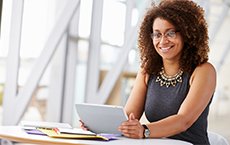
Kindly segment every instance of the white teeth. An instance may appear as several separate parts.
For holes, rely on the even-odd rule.
[[[165,48],[161,48],[162,52],[166,52],[170,50],[169,49],[172,47],[163,47]]]
[[[165,47],[167,48],[160,48],[163,50],[167,50],[171,48],[169,47]]]

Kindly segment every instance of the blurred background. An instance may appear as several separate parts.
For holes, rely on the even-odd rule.
[[[139,25],[146,8],[150,5],[152,1],[145,0],[141,1],[137,0],[27,0],[0,0],[0,25],[1,29],[0,34],[0,125],[12,125],[17,124],[22,120],[39,120],[44,121],[67,122],[76,127],[78,118],[73,104],[84,102],[101,104],[124,105],[132,87],[139,65],[139,54],[136,41]],[[228,124],[230,121],[230,79],[228,76],[230,73],[230,58],[229,54],[230,48],[230,13],[229,9],[230,5],[230,0],[196,0],[205,10],[205,14],[209,25],[210,47],[209,61],[214,65],[217,71],[218,79],[216,91],[211,105],[209,119],[209,130],[221,134],[230,141],[230,128]]]

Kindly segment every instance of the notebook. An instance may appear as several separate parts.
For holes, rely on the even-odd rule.
[[[96,139],[105,140],[107,141],[115,139],[115,138],[110,137],[110,138],[106,136],[99,135],[91,133],[81,133],[77,132],[73,133],[68,133],[70,132],[64,133],[58,132],[53,129],[41,129],[43,128],[39,129],[38,130],[50,137],[55,138],[59,138],[74,139]],[[81,132],[84,132],[80,130],[78,130]]]
[[[72,128],[69,124],[65,123],[52,122],[36,121],[21,121],[20,125],[24,131],[28,134],[37,135],[42,135],[54,138],[58,138],[75,139],[88,139],[99,140],[103,140],[107,141],[116,139],[116,136],[110,136],[101,134],[97,134],[90,131],[86,131],[79,128]]]
[[[116,134],[120,135],[122,133],[118,131],[118,128],[122,122],[128,120],[128,118],[123,108],[124,107],[119,106],[109,105],[100,105],[96,104],[80,103],[82,104],[77,104],[75,105],[76,109],[77,112],[81,120],[82,120],[89,130],[98,134],[104,133],[109,134]]]

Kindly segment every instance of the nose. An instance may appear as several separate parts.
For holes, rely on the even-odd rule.
[[[168,38],[164,35],[163,34],[160,40],[160,43],[167,43],[168,42]]]

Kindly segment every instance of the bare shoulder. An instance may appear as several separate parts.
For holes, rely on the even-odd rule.
[[[148,81],[149,77],[149,74],[146,73],[143,69],[144,68],[140,68],[138,72],[138,75],[142,76],[144,80],[145,85],[147,86]]]
[[[203,80],[209,79],[210,80],[216,80],[216,72],[215,68],[211,63],[207,62],[205,63],[200,65],[196,67],[193,73],[192,74],[190,82],[190,84],[195,77],[200,79]]]
[[[199,73],[204,74],[202,73],[206,74],[206,75],[211,73],[212,74],[216,74],[216,71],[214,67],[211,63],[207,62],[205,63],[200,65],[195,68],[194,73],[194,74]]]

